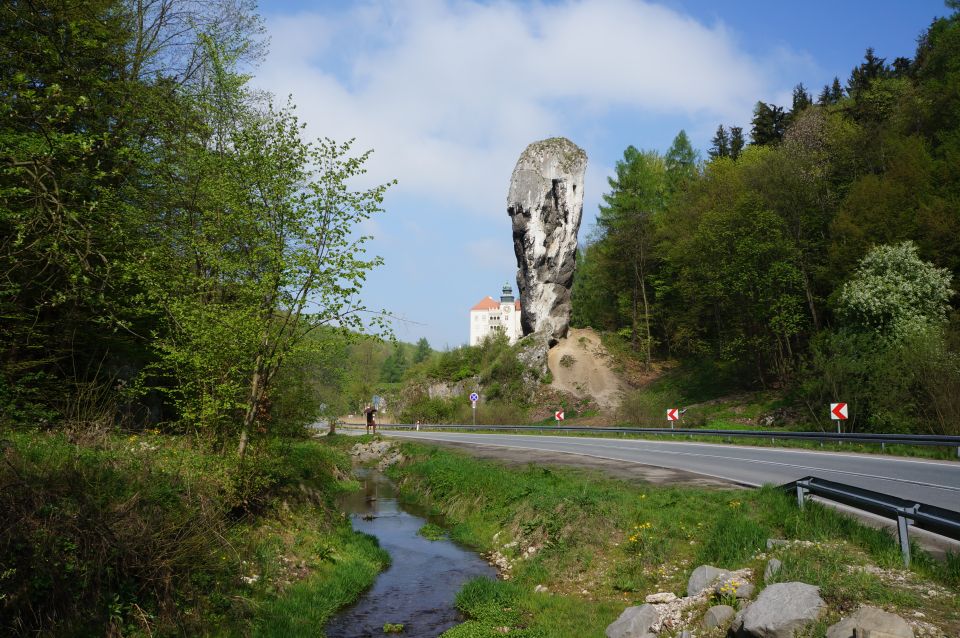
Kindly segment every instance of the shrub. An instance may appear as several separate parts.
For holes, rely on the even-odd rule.
[[[153,459],[152,444],[137,437],[96,449],[75,447],[61,436],[16,437],[3,451],[4,463],[0,464],[0,518],[7,523],[0,528],[0,567],[6,597],[0,607],[0,629],[22,633],[102,633],[104,625],[121,634],[150,618],[161,627],[173,627],[186,621],[179,609],[215,599],[221,582],[230,582],[231,552],[227,542],[226,505],[218,494],[231,491],[228,477],[207,467],[200,458],[184,452],[180,468],[164,467]]]

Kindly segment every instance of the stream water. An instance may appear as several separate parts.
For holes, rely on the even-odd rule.
[[[377,537],[381,546],[391,555],[392,565],[379,575],[373,586],[353,605],[338,614],[330,621],[325,630],[328,638],[384,637],[383,627],[385,623],[404,625],[402,636],[435,637],[464,620],[454,605],[455,594],[466,581],[480,576],[496,578],[496,571],[479,556],[447,540],[430,541],[416,533],[427,521],[426,513],[406,504],[401,504],[397,498],[395,486],[380,473],[359,469],[356,476],[363,484],[362,490],[343,496],[340,507],[350,514],[354,529]]]

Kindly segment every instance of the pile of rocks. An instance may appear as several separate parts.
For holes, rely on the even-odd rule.
[[[820,596],[819,587],[801,582],[776,583],[765,587],[753,601],[755,589],[750,569],[729,571],[703,564],[695,569],[688,580],[687,596],[681,598],[670,592],[651,594],[645,598],[646,604],[628,608],[605,631],[606,638],[656,638],[662,631],[684,638],[693,637],[694,628],[715,635],[725,629],[730,638],[790,638],[819,619],[826,612],[826,604]],[[868,606],[862,606],[856,612],[830,627],[826,638],[914,638],[913,628],[899,616]],[[765,582],[775,576],[780,567],[779,560],[771,559],[766,565],[764,577]],[[704,604],[710,600],[735,603],[740,611],[725,603],[711,606],[700,616],[699,625],[695,621]]]
[[[404,457],[390,442],[384,441],[373,441],[365,444],[357,444],[352,448],[350,453],[356,463],[366,465],[377,462],[376,466],[378,470],[382,471],[395,464],[403,461]]]

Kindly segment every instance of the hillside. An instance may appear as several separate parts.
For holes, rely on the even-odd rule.
[[[592,398],[603,411],[614,413],[619,408],[624,388],[624,384],[614,371],[617,363],[603,345],[598,334],[590,328],[570,329],[568,335],[548,352],[548,366],[552,376],[551,386],[558,391],[572,395],[578,398]]]

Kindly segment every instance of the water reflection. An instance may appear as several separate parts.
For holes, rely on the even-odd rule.
[[[382,637],[384,623],[404,624],[403,636],[435,637],[464,620],[454,606],[454,597],[464,582],[479,576],[496,577],[495,570],[476,554],[445,540],[430,541],[418,535],[417,531],[427,522],[424,513],[398,502],[395,487],[387,478],[376,472],[357,472],[364,488],[343,497],[341,507],[351,515],[354,529],[376,536],[382,547],[391,554],[392,565],[378,577],[374,585],[351,607],[338,614],[327,626],[326,633],[331,638]]]

